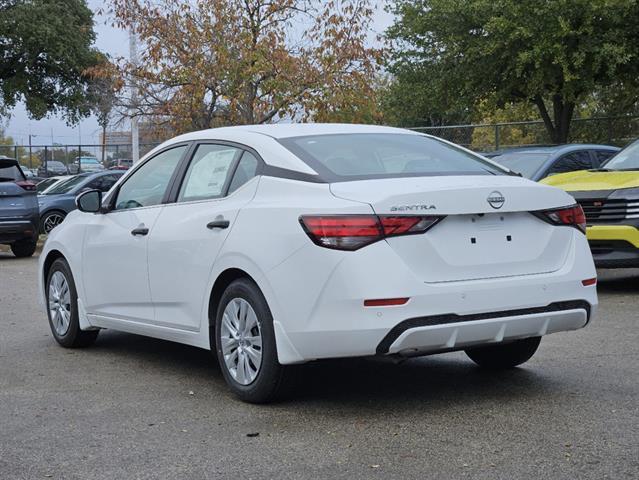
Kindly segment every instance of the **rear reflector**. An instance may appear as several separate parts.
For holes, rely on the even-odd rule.
[[[302,226],[313,242],[323,247],[342,250],[355,250],[387,237],[402,235],[424,233],[443,217],[410,215],[402,216],[352,215],[304,215],[299,219]]]
[[[571,206],[559,209],[539,212],[541,218],[555,225],[565,225],[574,227],[585,233],[586,231],[586,220],[584,212],[581,206],[577,204]]]
[[[582,285],[585,286],[591,286],[596,284],[597,282],[597,277],[593,278],[582,280]]]
[[[407,303],[410,298],[406,297],[404,298],[377,299],[370,299],[364,301],[364,306],[369,307],[392,306],[403,305]]]

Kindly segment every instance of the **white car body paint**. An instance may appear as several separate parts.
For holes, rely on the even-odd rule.
[[[582,285],[582,280],[597,277],[585,235],[574,227],[550,225],[527,212],[570,206],[576,202],[565,192],[510,175],[412,177],[325,183],[263,175],[255,177],[225,198],[154,206],[96,214],[73,211],[49,236],[40,258],[40,295],[44,303],[45,263],[50,254],[63,254],[72,269],[79,297],[81,328],[112,328],[209,349],[209,301],[215,281],[228,269],[240,269],[255,281],[266,299],[273,316],[279,362],[285,365],[323,358],[399,353],[408,355],[442,351],[581,328],[595,315],[597,303],[596,287]],[[405,214],[397,207],[436,206],[432,213],[447,217],[424,234],[386,238],[355,251],[332,250],[315,245],[300,226],[299,216],[317,214]],[[148,154],[139,164],[173,143],[205,141],[233,142],[252,148],[267,165],[315,177],[317,172],[279,143],[277,138],[338,133],[392,133],[415,135],[419,133],[385,127],[309,124],[233,127],[194,132],[172,139]],[[447,317],[446,322],[407,328],[389,338],[391,330],[408,319]],[[409,297],[407,304],[387,307],[363,307],[364,300]],[[221,215],[231,223],[227,230],[209,230],[203,226]],[[505,198],[502,208],[494,210],[485,199],[496,190]],[[549,305],[579,301],[588,306],[539,311]],[[105,203],[137,169],[137,165],[122,177],[106,198]],[[130,230],[144,224],[150,231],[146,237],[131,236]],[[467,317],[450,321],[454,315]]]

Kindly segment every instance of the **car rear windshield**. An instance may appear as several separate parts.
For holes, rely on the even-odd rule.
[[[434,138],[421,135],[394,133],[337,134],[294,137],[280,139],[280,143],[310,166],[325,180],[331,182],[381,178],[445,175],[478,175],[503,174],[505,171],[473,154]]]
[[[25,180],[24,174],[17,165],[13,164],[4,163],[0,163],[0,182],[13,182]]]
[[[535,174],[543,165],[549,159],[550,155],[548,154],[529,152],[511,152],[493,157],[492,160],[506,167],[515,172],[520,173],[527,178],[532,178]]]
[[[76,186],[84,181],[88,177],[81,175],[71,177],[66,180],[62,180],[58,183],[53,186],[43,194],[48,195],[63,194],[68,193]]]

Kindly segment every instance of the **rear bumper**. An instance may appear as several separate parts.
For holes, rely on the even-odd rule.
[[[10,244],[19,241],[28,240],[37,241],[38,233],[37,220],[32,219],[16,220],[0,220],[0,244]]]
[[[587,236],[595,263],[596,267],[610,268],[639,267],[639,229],[633,226],[627,225],[597,225],[588,227]]]
[[[582,328],[588,323],[591,309],[590,304],[584,301],[573,301],[571,302],[558,302],[545,307],[461,316],[452,314],[448,315],[416,318],[407,320],[395,326],[377,346],[377,354],[393,354],[414,355],[442,350],[451,350],[469,347],[478,344],[487,344],[505,342],[522,338],[541,336],[552,333]]]
[[[324,358],[394,354],[425,354],[542,335],[584,327],[595,314],[598,302],[595,286],[584,286],[581,281],[595,277],[596,273],[585,236],[575,229],[572,248],[562,267],[549,273],[474,280],[431,283],[420,281],[387,243],[379,242],[353,253],[333,252],[313,245],[300,250],[269,273],[270,291],[283,293],[271,300],[281,363],[292,363]],[[380,307],[364,307],[364,299],[410,298],[404,305]]]

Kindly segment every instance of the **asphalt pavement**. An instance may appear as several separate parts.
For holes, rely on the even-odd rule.
[[[112,331],[102,331],[94,347],[70,351],[55,345],[44,313],[37,304],[36,259],[18,259],[0,251],[0,479],[356,479],[476,478],[481,479],[639,479],[639,270],[600,271],[600,309],[598,317],[584,330],[546,336],[536,356],[521,368],[494,374],[477,369],[461,352],[397,362],[376,358],[319,362],[300,367],[300,381],[293,396],[285,402],[259,407],[238,402],[226,389],[220,370],[209,351]]]

